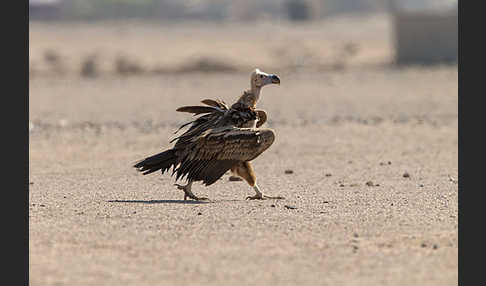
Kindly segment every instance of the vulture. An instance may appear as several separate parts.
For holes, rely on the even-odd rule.
[[[261,90],[264,86],[272,84],[281,84],[278,76],[274,74],[268,74],[255,68],[250,77],[250,89],[245,91],[233,105],[229,106],[222,100],[205,99],[200,102],[205,105],[199,106],[186,106],[180,107],[175,111],[191,113],[197,116],[194,120],[182,125],[175,133],[188,126],[187,130],[179,136],[169,142],[176,142],[172,148],[141,160],[133,166],[145,175],[161,170],[162,174],[172,169],[172,176],[176,175],[176,180],[186,180],[186,185],[173,184],[179,189],[184,191],[184,201],[188,198],[195,200],[208,200],[207,198],[194,195],[191,189],[193,182],[201,181],[206,186],[212,185],[229,170],[246,181],[253,189],[256,194],[246,198],[251,200],[276,199],[283,199],[283,197],[274,197],[265,195],[257,184],[255,174],[250,162],[271,146],[275,138],[275,133],[272,129],[260,128],[267,118],[265,111],[256,109],[256,104],[261,94]]]

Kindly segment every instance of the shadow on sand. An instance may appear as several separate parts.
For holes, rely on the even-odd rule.
[[[110,200],[107,202],[114,203],[132,203],[153,204],[206,204],[212,202],[210,201],[204,201],[184,200]]]

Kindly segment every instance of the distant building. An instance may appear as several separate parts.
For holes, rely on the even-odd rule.
[[[444,62],[456,62],[458,55],[458,15],[457,0],[430,0],[426,1],[422,0],[418,1],[408,0],[404,1],[396,0],[390,0],[390,7],[393,18],[396,58],[396,64],[404,64],[415,63],[430,64]]]
[[[59,19],[61,15],[61,8],[62,0],[29,0],[29,20],[50,20]]]

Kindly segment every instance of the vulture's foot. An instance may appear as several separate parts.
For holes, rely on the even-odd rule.
[[[285,199],[284,197],[280,196],[269,196],[265,195],[260,191],[259,187],[255,184],[254,189],[256,193],[254,196],[249,196],[245,199],[250,200],[258,200],[275,199]]]
[[[285,199],[284,197],[280,196],[273,196],[261,195],[257,194],[253,196],[249,196],[245,199],[250,200],[259,200],[276,199]]]
[[[192,193],[191,189],[192,185],[192,182],[191,182],[184,186],[177,184],[173,184],[179,189],[184,191],[184,200],[187,200],[188,197],[194,200],[199,201],[205,200],[209,200],[208,198],[204,197],[198,197]]]

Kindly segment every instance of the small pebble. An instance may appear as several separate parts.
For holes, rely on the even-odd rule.
[[[323,203],[327,204],[328,203],[330,202],[328,201],[323,201]]]
[[[199,211],[197,215],[202,215],[201,211],[200,213]]]
[[[276,207],[273,203],[271,206],[272,207]]]
[[[421,246],[422,247],[424,248],[428,246],[427,245],[426,243],[422,243]]]
[[[368,186],[374,186],[374,183],[371,181],[367,181],[366,184]]]
[[[285,174],[293,174],[294,173],[293,170],[287,169],[286,171],[285,169]]]
[[[339,187],[345,187],[345,185],[344,184],[340,184]]]
[[[407,172],[406,171],[403,175],[404,178],[409,178],[410,176],[411,175]]]
[[[448,178],[449,176],[449,181],[453,183],[457,183],[457,180],[451,176],[449,174]]]
[[[283,206],[288,209],[297,209],[297,207],[288,205]]]
[[[433,247],[434,250],[438,249],[438,245],[434,244]]]
[[[325,176],[328,177],[332,176],[332,174],[330,173],[326,173]]]

